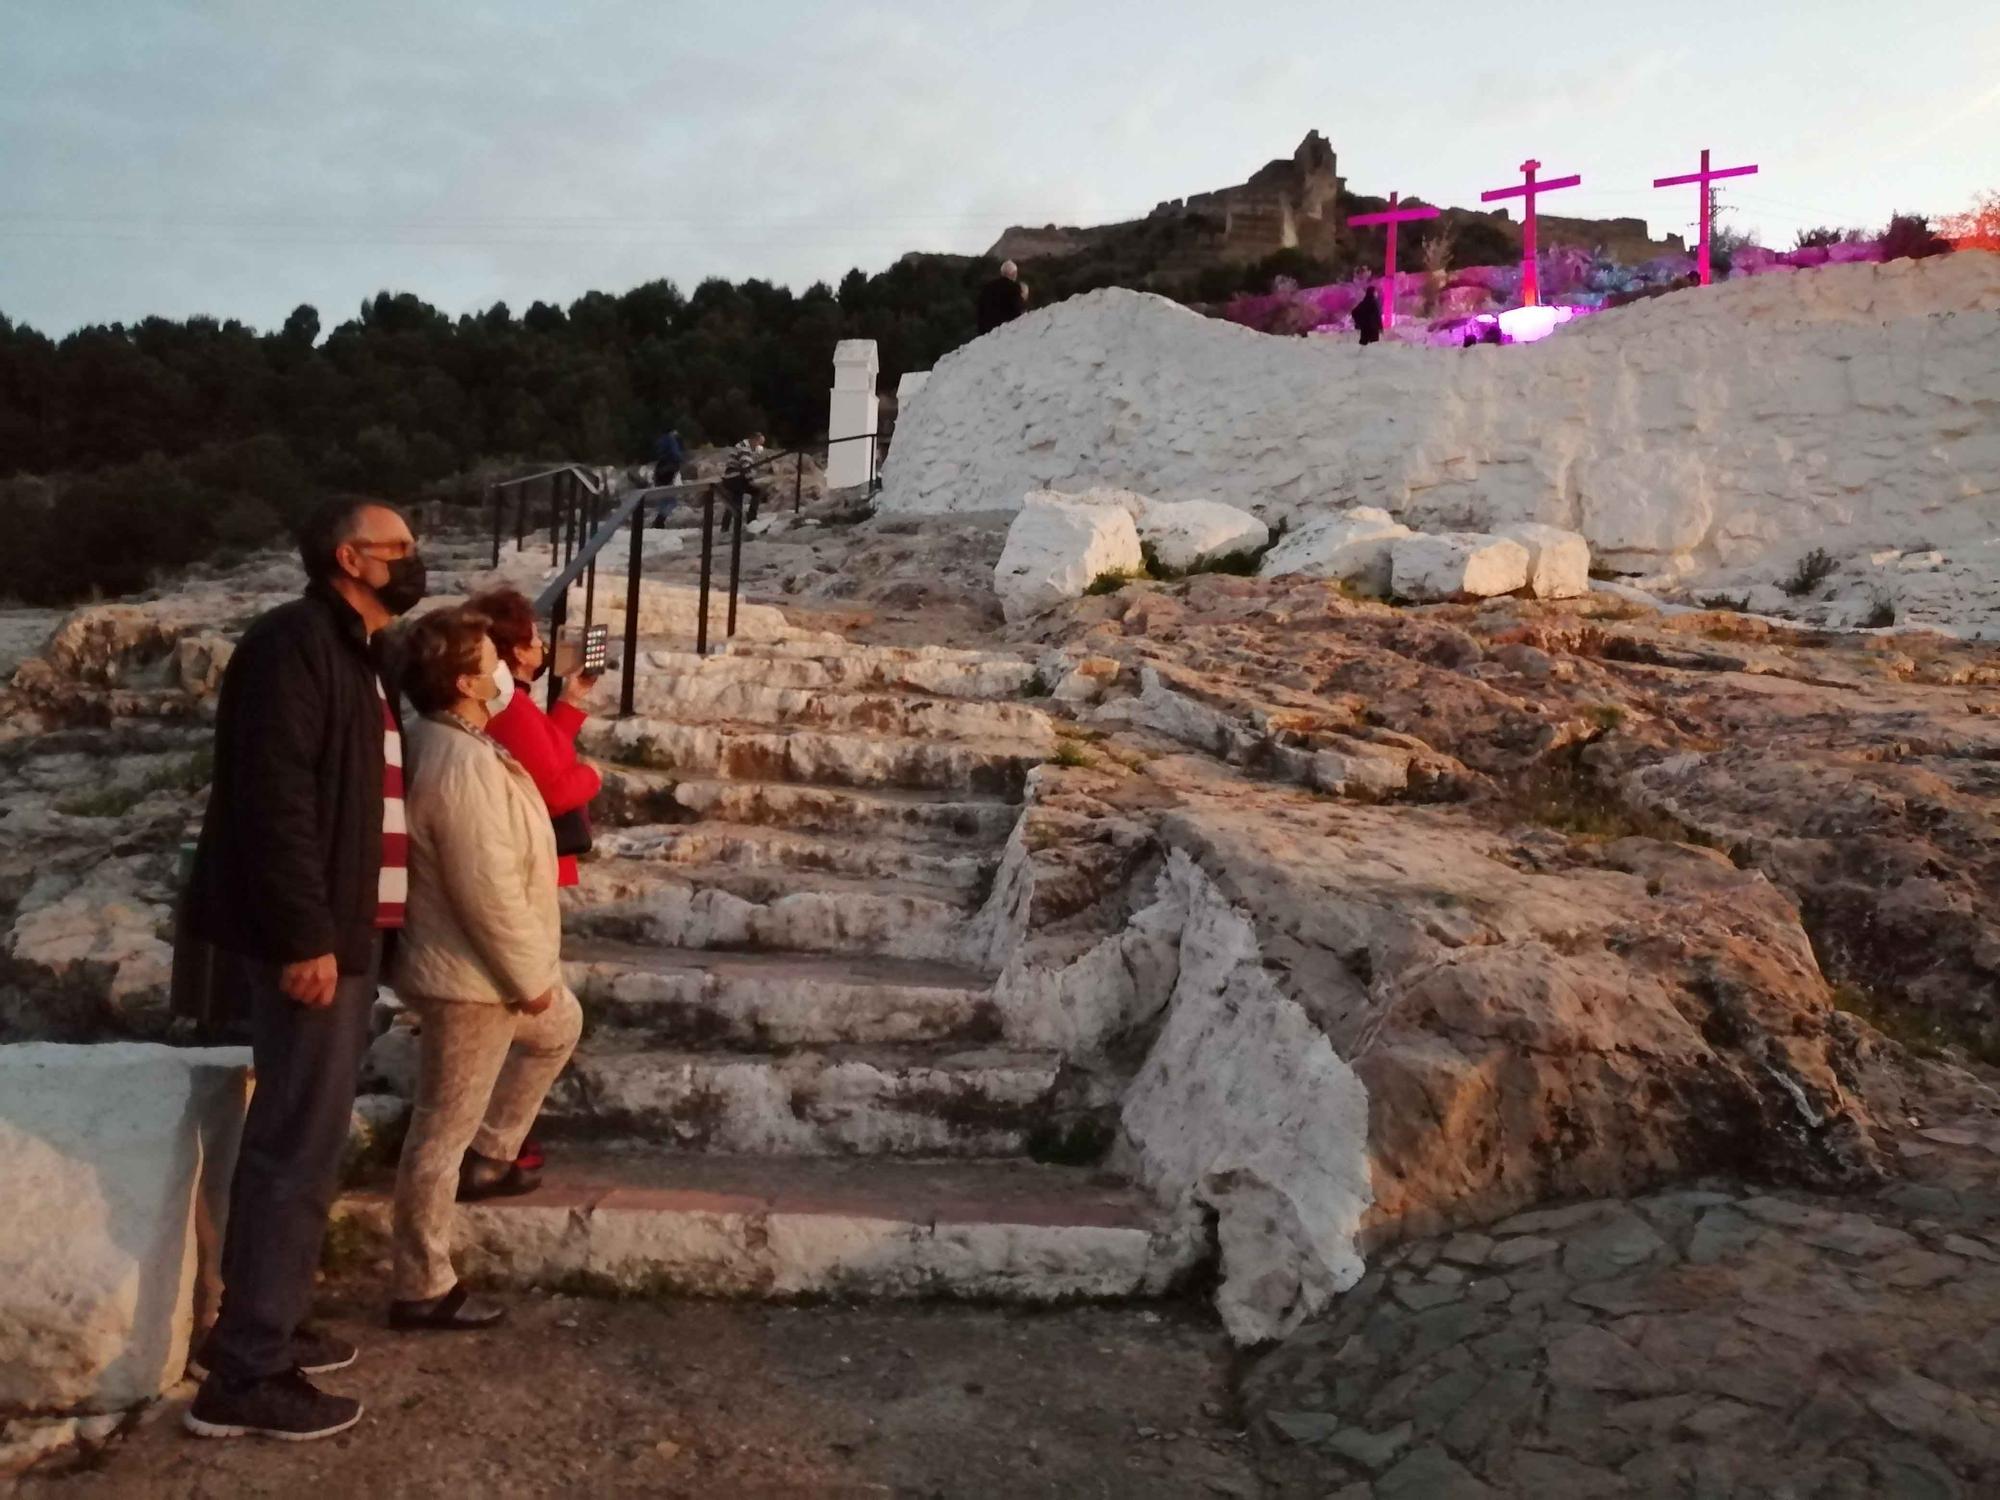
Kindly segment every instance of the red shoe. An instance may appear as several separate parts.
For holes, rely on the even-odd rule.
[[[514,1164],[523,1171],[540,1171],[544,1165],[545,1155],[541,1143],[531,1137],[525,1140]]]

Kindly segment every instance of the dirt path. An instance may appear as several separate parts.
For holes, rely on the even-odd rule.
[[[179,1402],[79,1470],[28,1478],[22,1494],[71,1500],[106,1497],[501,1495],[1162,1497],[1258,1495],[1248,1448],[1228,1412],[1231,1352],[1212,1317],[1196,1305],[1029,1313],[942,1305],[790,1308],[722,1303],[616,1303],[533,1295],[508,1297],[513,1321],[500,1333],[468,1337],[391,1335],[379,1326],[380,1284],[359,1278],[335,1286],[325,1304],[331,1327],[363,1343],[362,1361],[324,1383],[370,1405],[355,1432],[317,1445],[197,1442],[179,1431]]]

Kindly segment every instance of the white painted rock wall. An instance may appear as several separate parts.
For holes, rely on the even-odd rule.
[[[120,1411],[153,1399],[183,1377],[205,1249],[213,1249],[247,1096],[248,1049],[176,1049],[132,1042],[77,1046],[31,1043],[0,1047],[0,1303],[0,1416],[30,1413],[59,1416]]]
[[[1079,598],[1099,575],[1109,572],[1134,572],[1143,565],[1139,536],[1129,509],[1120,504],[1090,503],[1090,497],[1073,498],[1046,492],[1028,496],[1009,530],[1001,558],[995,568],[994,583],[1008,621],[1022,620],[1070,599]]]
[[[1161,900],[1184,909],[1178,976],[1162,1031],[1124,1099],[1119,1153],[1127,1169],[1169,1202],[1198,1203],[1216,1212],[1222,1266],[1217,1306],[1232,1337],[1242,1344],[1282,1337],[1361,1277],[1364,1265],[1353,1241],[1371,1197],[1366,1090],[1311,1017],[1272,982],[1252,923],[1226,900],[1185,852],[1176,850],[1161,881]]]
[[[1421,530],[1486,529],[1514,520],[1542,521],[1578,531],[1617,565],[1740,566],[1809,533],[1842,551],[1991,534],[2000,481],[2000,359],[2000,256],[1966,251],[1952,256],[1743,279],[1595,315],[1536,345],[1468,353],[1270,337],[1191,313],[1159,298],[1114,288],[1035,311],[944,358],[900,427],[885,472],[884,510],[914,513],[1015,509],[1029,491],[1117,484],[1164,501],[1225,494],[1273,521],[1354,505],[1378,505]]]

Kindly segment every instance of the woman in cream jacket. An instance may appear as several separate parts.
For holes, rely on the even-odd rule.
[[[533,1190],[537,1179],[514,1164],[523,1139],[578,1040],[582,1014],[561,979],[555,845],[550,820],[532,779],[484,730],[514,685],[499,664],[484,615],[462,608],[437,611],[411,626],[405,646],[405,695],[423,716],[406,727],[409,890],[393,985],[420,1020],[419,1082],[395,1191],[392,1327],[458,1329],[491,1326],[502,1310],[469,1304],[450,1263],[452,1202]]]

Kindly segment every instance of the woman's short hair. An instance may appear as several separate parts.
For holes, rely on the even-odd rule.
[[[488,631],[503,661],[512,669],[518,668],[520,655],[537,634],[537,620],[532,604],[520,591],[510,588],[496,588],[472,597],[466,607],[487,616]]]
[[[402,644],[404,693],[419,712],[428,714],[448,709],[460,699],[458,679],[479,673],[482,654],[481,645],[490,632],[489,617],[467,605],[434,610],[418,618],[407,630]]]

